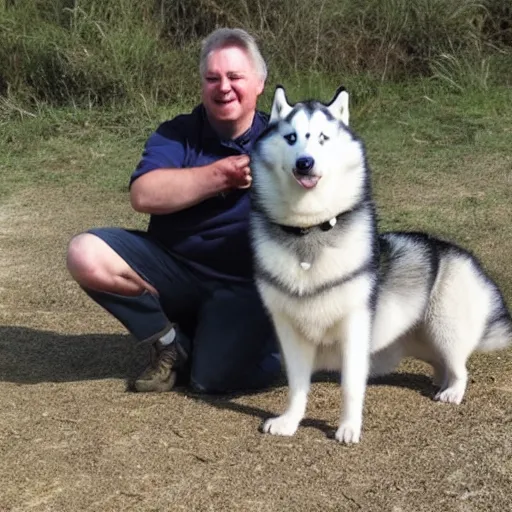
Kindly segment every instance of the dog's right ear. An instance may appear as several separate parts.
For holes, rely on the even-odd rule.
[[[275,91],[272,106],[270,118],[270,123],[275,122],[286,117],[292,109],[292,106],[288,102],[286,97],[284,88],[278,84]]]
[[[332,100],[327,106],[334,118],[340,120],[347,126],[349,125],[349,95],[345,88],[346,87],[341,86],[336,92]]]

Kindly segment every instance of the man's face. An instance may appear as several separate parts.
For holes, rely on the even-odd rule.
[[[213,125],[221,126],[232,125],[234,135],[238,136],[250,127],[256,107],[257,100],[263,89],[264,83],[257,73],[256,69],[249,57],[243,49],[234,46],[230,46],[213,51],[207,61],[206,71],[202,81],[202,100],[208,114],[209,119]]]

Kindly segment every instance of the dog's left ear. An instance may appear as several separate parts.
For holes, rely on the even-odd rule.
[[[287,100],[284,88],[278,84],[275,91],[272,106],[270,118],[269,122],[271,123],[279,120],[285,118],[292,109]]]
[[[349,95],[345,88],[342,85],[336,92],[332,100],[327,106],[328,110],[332,114],[334,118],[340,120],[347,126],[349,125]]]

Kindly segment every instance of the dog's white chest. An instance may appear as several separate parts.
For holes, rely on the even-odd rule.
[[[309,270],[311,267],[312,263],[307,261],[304,261],[300,262],[300,267],[305,271]],[[328,225],[330,225],[326,227],[329,229],[331,229],[336,225],[337,221],[336,216],[328,221]]]

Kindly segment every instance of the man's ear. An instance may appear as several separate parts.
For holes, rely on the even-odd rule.
[[[258,97],[263,93],[265,85],[265,81],[261,79],[258,85],[257,94]]]
[[[349,95],[345,88],[342,85],[336,92],[332,100],[327,106],[328,110],[332,114],[334,118],[341,121],[347,126],[349,125]]]
[[[270,123],[275,122],[286,117],[292,109],[292,106],[288,103],[285,92],[284,87],[278,85],[275,91],[271,110]]]

